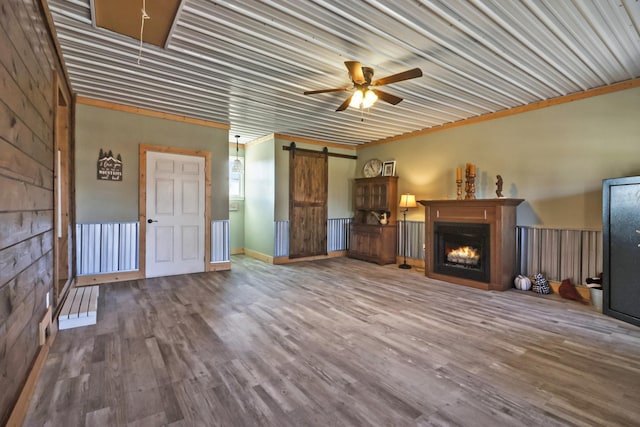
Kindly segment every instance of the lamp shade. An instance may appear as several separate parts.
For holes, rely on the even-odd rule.
[[[361,105],[364,97],[363,91],[359,89],[358,89],[353,94],[349,105],[354,108],[360,108]]]
[[[402,208],[412,208],[417,206],[416,202],[415,195],[407,194],[402,194],[401,197],[399,206]]]
[[[237,158],[236,158],[233,163],[232,168],[232,172],[236,173],[238,172],[242,172],[243,170],[243,165],[241,161]]]

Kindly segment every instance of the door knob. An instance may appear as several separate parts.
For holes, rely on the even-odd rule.
[[[149,219],[146,221],[150,224],[154,222],[159,222],[156,220]]]

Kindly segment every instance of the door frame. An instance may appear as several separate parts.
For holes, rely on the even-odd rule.
[[[74,191],[71,184],[74,178],[74,143],[72,135],[73,109],[71,97],[64,80],[59,74],[57,70],[52,71],[53,106],[53,191],[54,196],[53,225],[53,291],[49,302],[55,310],[59,308],[75,276],[75,224]]]
[[[211,153],[206,151],[146,144],[140,144],[139,147],[139,255],[139,272],[142,278],[146,278],[146,202],[147,196],[146,187],[147,181],[146,177],[147,155],[148,151],[163,153],[185,155],[197,157],[203,157],[205,162],[205,226],[204,271],[210,271],[214,270],[210,263],[211,257]]]

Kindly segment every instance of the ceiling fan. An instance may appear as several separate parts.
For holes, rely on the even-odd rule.
[[[356,61],[345,61],[345,65],[349,72],[353,85],[345,87],[309,91],[305,91],[303,95],[308,95],[331,92],[348,91],[355,89],[355,92],[346,99],[335,111],[342,111],[348,108],[349,106],[357,108],[368,108],[379,99],[395,105],[404,100],[399,97],[374,88],[376,87],[420,77],[423,75],[420,68],[416,68],[371,81],[374,73],[373,68],[361,66],[360,62]]]

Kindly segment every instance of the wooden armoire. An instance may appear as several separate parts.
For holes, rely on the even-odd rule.
[[[379,177],[355,179],[354,188],[354,216],[351,227],[349,254],[350,257],[377,263],[381,265],[395,263],[397,251],[397,183],[398,177],[392,176],[377,176]],[[380,224],[375,214],[381,215],[384,211],[389,215],[386,224]]]
[[[603,313],[633,324],[640,326],[640,176],[609,179],[603,180]]]

